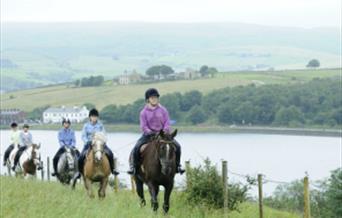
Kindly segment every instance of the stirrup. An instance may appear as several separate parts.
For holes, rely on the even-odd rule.
[[[186,170],[182,169],[181,166],[178,166],[176,170],[176,173],[178,173],[182,175]]]
[[[131,175],[136,175],[136,168],[135,167],[133,168],[129,168],[131,169],[126,172]]]

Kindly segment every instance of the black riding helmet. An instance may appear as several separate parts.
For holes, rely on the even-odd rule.
[[[160,96],[160,95],[157,89],[153,88],[148,89],[145,93],[145,100],[147,100],[151,97],[154,96],[159,98]]]
[[[65,124],[63,123],[68,123],[70,126],[71,122],[69,119],[63,118],[62,123],[63,126]]]
[[[99,115],[99,113],[97,109],[94,108],[89,111],[89,116],[87,117],[94,116],[98,117]]]
[[[19,125],[15,122],[11,123],[10,127],[11,125],[11,128],[14,128],[18,126]]]

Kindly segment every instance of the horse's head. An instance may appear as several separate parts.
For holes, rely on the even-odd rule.
[[[39,144],[32,144],[31,147],[30,157],[31,156],[29,159],[31,159],[36,166],[40,166],[41,162],[40,150],[39,150],[41,146],[40,142]]]
[[[175,155],[176,147],[173,141],[173,140],[177,134],[177,129],[170,134],[169,133],[165,133],[162,129],[157,136],[157,148],[160,162],[161,166],[161,172],[165,175],[170,175],[175,167]]]
[[[100,162],[102,159],[102,158],[104,151],[104,146],[106,142],[106,138],[104,133],[100,132],[96,132],[93,136],[92,142],[91,146],[94,157],[96,162]]]
[[[66,146],[65,147],[65,155],[69,169],[73,169],[74,167],[74,157],[72,149]]]

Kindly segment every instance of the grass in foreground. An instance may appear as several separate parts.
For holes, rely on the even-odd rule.
[[[108,189],[106,198],[104,200],[94,199],[89,199],[86,194],[83,185],[79,184],[74,192],[68,187],[55,182],[46,182],[31,180],[26,180],[17,178],[0,176],[1,196],[1,208],[0,217],[59,217],[117,217],[124,218],[139,217],[137,218],[160,217],[195,218],[206,217],[210,218],[223,217],[222,210],[211,209],[201,206],[191,206],[186,202],[182,193],[178,192],[173,192],[171,199],[171,208],[168,216],[164,216],[161,209],[162,201],[162,196],[159,196],[159,202],[160,208],[157,213],[153,213],[148,203],[145,208],[140,208],[138,204],[138,197],[127,190],[122,190],[115,194],[112,189]],[[229,214],[230,218],[258,218],[258,206],[254,203],[245,203],[240,206],[240,213],[235,211]],[[299,215],[280,211],[265,207],[264,212],[265,218],[299,218]],[[150,196],[146,194],[146,199],[149,203]]]

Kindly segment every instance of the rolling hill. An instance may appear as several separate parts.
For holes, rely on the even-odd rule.
[[[71,81],[88,75],[102,75],[110,79],[126,70],[136,70],[143,74],[148,67],[158,64],[168,64],[177,71],[182,71],[189,67],[197,69],[204,64],[215,67],[221,71],[256,70],[272,68],[277,69],[286,69],[303,68],[311,58],[319,59],[323,68],[339,67],[341,55],[339,49],[339,28],[317,28],[311,29],[276,27],[236,23],[191,23],[187,24],[175,23],[147,23],[125,22],[85,22],[83,23],[2,23],[1,72],[1,91],[15,90]]]
[[[213,90],[230,86],[246,85],[253,83],[257,85],[270,84],[302,83],[310,80],[314,78],[335,77],[340,80],[341,69],[323,69],[319,70],[296,70],[259,72],[230,72],[217,74],[214,78],[191,80],[183,80],[162,82],[150,84],[132,84],[124,86],[113,85],[110,81],[106,81],[104,85],[97,87],[73,87],[73,85],[58,85],[12,92],[1,94],[1,106],[3,109],[18,108],[27,112],[35,108],[48,105],[53,106],[59,106],[63,105],[68,106],[79,106],[85,103],[93,103],[99,110],[108,104],[122,105],[131,103],[139,98],[143,98],[145,90],[151,87],[155,87],[159,89],[162,95],[174,92],[179,92],[183,93],[192,90],[198,90],[205,94]]]

